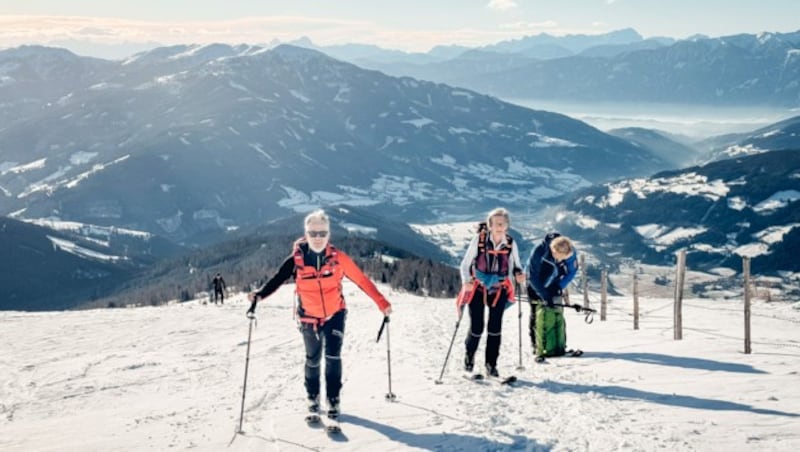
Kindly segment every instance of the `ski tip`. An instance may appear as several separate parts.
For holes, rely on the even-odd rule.
[[[316,425],[321,423],[321,419],[319,415],[313,414],[305,416],[305,420],[308,424],[312,424]]]
[[[478,383],[483,383],[485,379],[483,375],[481,374],[466,374],[462,376],[464,379]]]

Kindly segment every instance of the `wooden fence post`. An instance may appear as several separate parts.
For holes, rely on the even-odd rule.
[[[686,250],[684,249],[678,253],[678,261],[676,270],[675,289],[674,314],[674,340],[682,340],[682,304],[685,268]]]
[[[601,321],[606,321],[607,299],[607,270],[604,268],[601,273]]]
[[[745,328],[744,349],[745,354],[751,354],[751,331],[750,327],[751,311],[750,282],[750,257],[743,257],[744,290],[744,319],[745,323],[744,328]]]
[[[633,315],[634,321],[633,326],[634,330],[639,330],[639,308],[638,285],[638,277],[637,273],[636,268],[634,268],[633,281]]]
[[[589,308],[588,283],[587,272],[585,264],[585,254],[581,254],[580,259],[580,265],[582,278],[583,304],[584,308]]]

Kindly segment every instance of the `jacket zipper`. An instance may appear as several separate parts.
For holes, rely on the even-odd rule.
[[[322,307],[324,318],[327,318],[327,312],[325,307],[325,303],[323,291],[321,283],[321,274],[320,269],[321,271],[320,257],[318,254],[316,257],[317,261],[316,265],[317,281],[320,294],[320,299]]]
[[[548,264],[551,268],[551,271],[545,285],[544,284],[545,289],[550,286],[557,277],[558,275],[558,268],[554,261],[551,261],[544,257],[543,261]]]

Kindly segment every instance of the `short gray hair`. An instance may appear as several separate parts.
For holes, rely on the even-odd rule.
[[[505,208],[496,208],[488,213],[486,221],[487,225],[491,226],[491,218],[497,216],[501,216],[505,219],[508,226],[510,226],[510,222],[509,213]]]
[[[304,228],[307,230],[310,223],[313,222],[320,222],[324,223],[328,228],[330,225],[330,221],[328,215],[322,209],[318,209],[311,212],[305,217],[304,224]]]

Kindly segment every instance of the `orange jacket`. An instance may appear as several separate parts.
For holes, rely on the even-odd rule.
[[[358,267],[348,255],[329,244],[326,248],[324,261],[318,270],[313,266],[304,265],[304,256],[302,248],[298,246],[294,253],[296,290],[304,316],[321,319],[326,319],[346,307],[342,288],[342,280],[344,276],[352,281],[375,302],[382,312],[391,305],[371,281]]]

